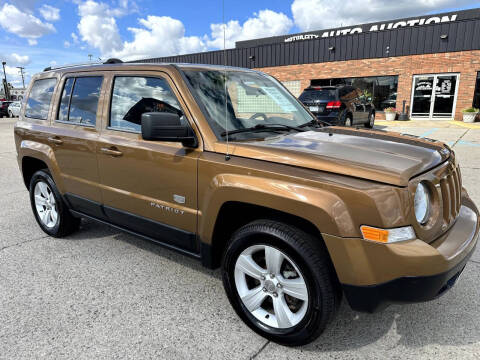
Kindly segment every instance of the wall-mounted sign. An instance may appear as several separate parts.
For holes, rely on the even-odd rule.
[[[375,32],[400,28],[400,27],[415,26],[452,22],[457,20],[457,13],[452,15],[436,16],[419,18],[406,20],[400,20],[392,22],[358,26],[350,28],[345,28],[329,30],[325,31],[320,34],[303,34],[291,36],[285,39],[284,42],[289,42],[314,39],[319,38],[328,38],[366,32]]]

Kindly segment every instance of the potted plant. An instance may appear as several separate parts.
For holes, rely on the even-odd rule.
[[[475,119],[478,113],[479,113],[479,109],[471,107],[463,110],[462,109],[463,117],[463,122],[467,123],[471,123],[475,122]]]
[[[389,107],[384,109],[385,115],[387,121],[391,121],[395,120],[397,113],[396,109],[392,107]]]

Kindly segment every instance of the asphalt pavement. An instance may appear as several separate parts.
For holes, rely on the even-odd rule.
[[[28,195],[17,166],[13,137],[13,120],[0,118],[0,359],[108,359],[115,358],[142,359],[147,358],[178,359],[364,359],[480,359],[480,246],[476,251],[454,288],[440,298],[428,303],[392,306],[377,315],[353,312],[344,301],[335,319],[321,337],[312,344],[296,348],[287,348],[267,341],[253,332],[237,317],[225,296],[219,272],[204,269],[197,261],[125,233],[91,221],[83,221],[81,231],[62,240],[46,236],[38,227],[31,211]],[[446,141],[453,147],[460,160],[464,185],[476,203],[480,205],[480,129],[459,126],[445,127],[430,122],[422,124],[408,122],[402,125],[382,123],[378,127]]]

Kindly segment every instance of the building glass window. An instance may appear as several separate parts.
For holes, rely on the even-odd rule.
[[[473,107],[478,108],[480,108],[480,72],[477,72],[476,84],[475,89],[473,103]]]
[[[375,76],[373,77],[362,77],[342,78],[320,79],[312,80],[310,85],[314,86],[350,85],[359,89],[366,98],[372,101],[377,111],[382,111],[387,107],[396,107],[398,82],[398,76]]]

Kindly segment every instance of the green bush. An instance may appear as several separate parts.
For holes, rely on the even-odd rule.
[[[479,109],[471,107],[463,110],[461,111],[464,113],[478,113],[479,111]]]

